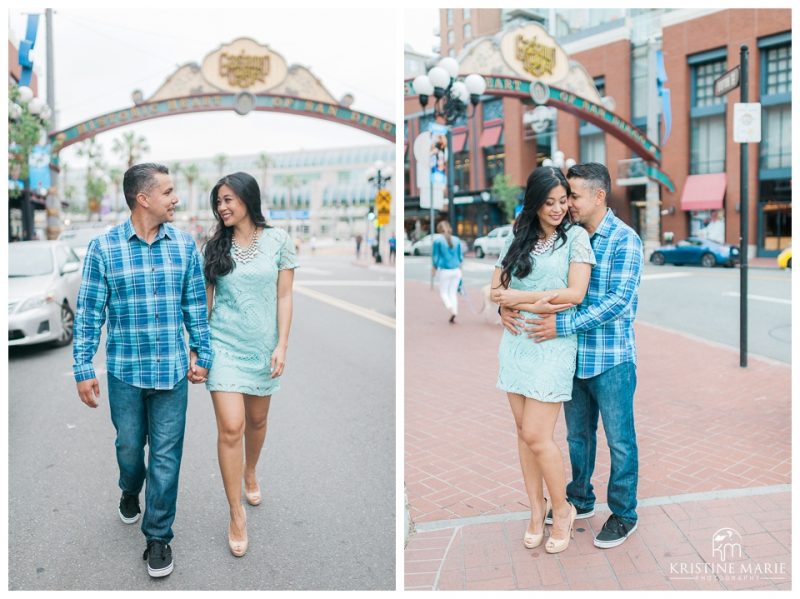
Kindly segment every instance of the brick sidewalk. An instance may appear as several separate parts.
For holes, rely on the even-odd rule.
[[[419,532],[411,536],[406,551],[406,587],[431,589],[435,580],[438,588],[545,588],[554,583],[562,588],[582,588],[577,576],[569,574],[573,562],[590,585],[594,579],[610,588],[683,588],[690,582],[669,580],[662,569],[643,569],[614,555],[626,555],[641,545],[657,564],[664,553],[706,557],[701,541],[710,535],[726,525],[742,534],[746,555],[760,558],[758,546],[769,545],[769,559],[789,563],[790,453],[790,366],[751,358],[747,369],[738,368],[738,352],[643,323],[637,323],[639,362],[635,413],[640,459],[639,500],[663,503],[665,498],[694,492],[696,499],[641,508],[638,532],[619,548],[603,551],[592,546],[590,533],[603,525],[607,511],[581,523],[577,545],[558,557],[523,549],[520,542],[528,506],[519,468],[513,420],[504,393],[495,388],[500,329],[463,307],[457,325],[449,325],[438,297],[425,283],[405,282],[406,377],[405,386],[405,477],[411,518]],[[600,426],[594,484],[598,501],[605,501],[609,469],[608,449]],[[719,498],[701,493],[772,487],[770,495]],[[749,583],[774,588],[776,583],[759,577],[754,581],[714,581],[721,589]],[[555,429],[569,470],[563,416]],[[752,517],[754,500],[759,502],[768,519]],[[475,556],[488,546],[485,563]],[[527,559],[536,562],[536,568],[522,568]],[[588,562],[574,559],[585,552]],[[596,577],[585,574],[595,568]]]

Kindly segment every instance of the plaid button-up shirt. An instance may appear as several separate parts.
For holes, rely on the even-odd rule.
[[[172,389],[187,373],[189,364],[183,325],[189,330],[189,345],[198,355],[198,367],[210,368],[212,359],[205,289],[199,253],[192,238],[166,223],[161,225],[154,241],[149,245],[138,237],[130,219],[91,241],[85,259],[75,318],[73,350],[75,378],[78,382],[96,377],[92,362],[98,346],[103,325],[108,318],[106,348],[108,372],[124,382],[136,387],[147,389]]]
[[[578,348],[576,376],[580,378],[591,378],[625,362],[636,362],[635,334],[633,325],[638,305],[638,293],[643,265],[643,253],[642,242],[636,233],[607,209],[607,213],[590,239],[598,264],[593,268],[587,293],[584,300],[576,310],[568,314],[557,314],[556,327],[558,336],[578,333]]]

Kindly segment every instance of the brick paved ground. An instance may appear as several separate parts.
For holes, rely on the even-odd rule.
[[[787,365],[751,358],[747,369],[738,368],[738,352],[643,323],[636,324],[639,363],[635,413],[640,459],[639,500],[646,505],[649,497],[662,504],[675,495],[707,493],[694,498],[676,498],[674,503],[641,507],[639,529],[623,546],[605,551],[593,548],[591,535],[601,527],[609,512],[600,512],[582,524],[574,546],[557,558],[521,545],[528,505],[519,469],[513,420],[504,393],[495,388],[496,356],[501,329],[463,307],[458,325],[450,325],[437,297],[424,282],[405,282],[405,478],[411,519],[419,531],[411,535],[406,550],[406,588],[539,588],[743,588],[749,584],[773,588],[789,584],[787,580],[769,581],[763,575],[751,580],[672,580],[668,560],[688,556],[687,564],[710,559],[712,533],[725,526],[740,532],[747,563],[763,558],[790,564],[790,422],[790,369]],[[605,500],[609,469],[608,452],[601,426],[594,483],[599,503]],[[708,492],[772,487],[766,496],[710,499]],[[568,471],[569,465],[562,415],[556,431]]]

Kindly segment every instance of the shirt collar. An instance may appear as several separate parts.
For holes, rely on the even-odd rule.
[[[609,237],[613,226],[614,215],[611,209],[608,207],[606,213],[593,234],[593,235],[598,235],[604,237]]]
[[[154,242],[164,238],[174,239],[174,235],[171,226],[167,223],[163,223],[160,225],[156,236]],[[138,236],[133,225],[130,217],[123,223],[123,230],[125,239],[129,241],[133,238]]]

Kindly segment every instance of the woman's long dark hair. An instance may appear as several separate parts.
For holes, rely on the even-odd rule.
[[[535,169],[527,178],[523,207],[513,226],[513,240],[502,262],[501,285],[506,288],[510,285],[512,275],[521,278],[528,276],[533,269],[533,257],[531,253],[537,240],[542,236],[543,230],[537,213],[545,203],[551,190],[558,186],[564,187],[568,197],[570,193],[569,183],[561,171],[551,167],[541,167]],[[567,242],[566,231],[570,225],[568,212],[556,229],[561,245]],[[555,243],[553,249],[557,248]]]
[[[233,237],[233,228],[225,225],[218,213],[217,206],[218,193],[221,186],[226,184],[245,205],[252,221],[258,227],[269,228],[261,209],[261,195],[259,186],[255,178],[245,172],[238,172],[222,177],[215,185],[210,193],[211,208],[217,223],[211,238],[204,247],[204,273],[208,284],[215,284],[217,278],[229,273],[235,268],[235,263],[230,253]]]

